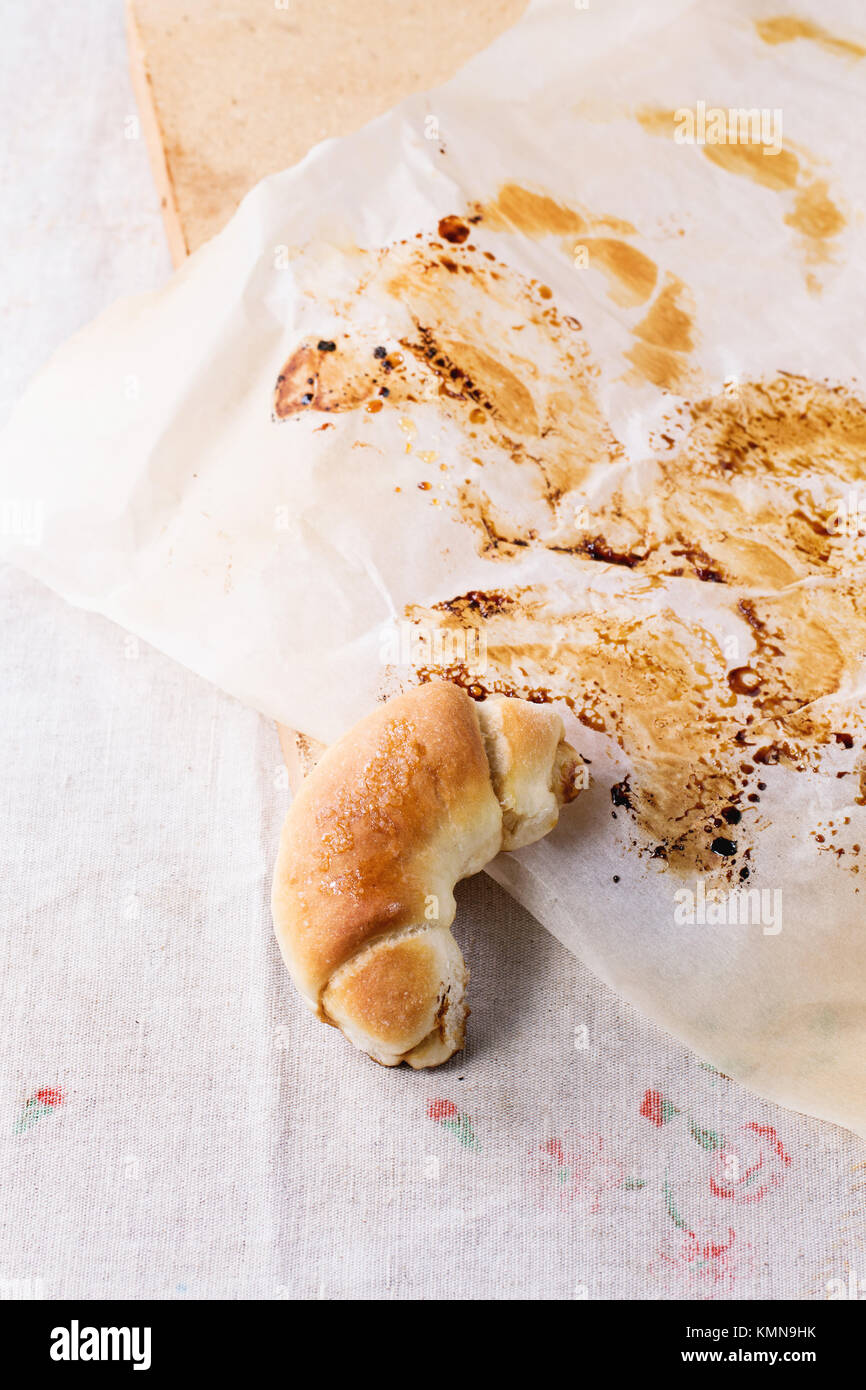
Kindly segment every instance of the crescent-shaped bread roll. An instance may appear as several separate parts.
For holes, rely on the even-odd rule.
[[[286,817],[277,857],[272,902],[276,934],[286,966],[306,1003],[323,1020],[339,1027],[353,1043],[383,1065],[436,1066],[463,1046],[468,972],[450,929],[455,915],[454,884],[484,867],[503,848],[518,848],[543,836],[556,824],[560,805],[577,795],[580,757],[563,739],[563,721],[552,708],[498,695],[478,704],[452,683],[425,684],[380,706],[329,749],[303,783]]]

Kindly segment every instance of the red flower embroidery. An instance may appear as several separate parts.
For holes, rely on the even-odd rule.
[[[717,1198],[732,1202],[736,1205],[753,1204],[764,1199],[769,1191],[781,1184],[792,1161],[774,1127],[751,1122],[741,1126],[745,1138],[736,1145],[726,1144],[717,1153],[717,1170],[710,1178],[710,1190]]]
[[[684,1233],[680,1241],[668,1239],[663,1242],[658,1251],[658,1261],[650,1267],[659,1275],[670,1293],[680,1292],[684,1295],[714,1298],[723,1288],[732,1289],[742,1274],[750,1272],[754,1264],[752,1247],[738,1239],[733,1229],[728,1227],[727,1235],[710,1238],[690,1232]],[[703,1295],[698,1292],[702,1287],[705,1291]]]
[[[456,1135],[464,1148],[479,1151],[481,1146],[474,1132],[471,1117],[467,1114],[462,1114],[452,1101],[438,1099],[428,1102],[427,1111],[428,1117]]]
[[[446,1100],[433,1100],[428,1103],[428,1117],[436,1121],[441,1121],[447,1118],[458,1118],[458,1107],[453,1102]]]
[[[644,1096],[639,1112],[641,1116],[647,1119],[654,1125],[660,1128],[675,1116],[681,1112],[657,1090],[647,1089]]]
[[[773,1126],[761,1125],[756,1122],[749,1122],[744,1128],[754,1131],[759,1136],[767,1138],[777,1157],[786,1165],[790,1165],[792,1160],[785,1150],[776,1130]]]
[[[57,1088],[44,1088],[39,1090],[35,1094],[35,1100],[44,1105],[53,1106],[57,1106],[61,1104],[63,1100],[63,1094],[61,1089]]]
[[[623,1190],[627,1185],[627,1173],[621,1162],[608,1152],[603,1138],[600,1134],[584,1135],[567,1132],[562,1137],[545,1140],[532,1150],[529,1161],[529,1175],[542,1204],[566,1208],[577,1200],[592,1214],[600,1210],[603,1196],[609,1192]]]
[[[64,1097],[61,1088],[50,1087],[42,1088],[26,1099],[24,1106],[18,1117],[15,1127],[16,1133],[23,1133],[35,1122],[51,1112],[62,1104]]]

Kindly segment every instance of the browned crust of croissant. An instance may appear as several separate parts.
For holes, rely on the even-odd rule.
[[[423,1068],[440,1064],[463,1045],[468,972],[450,928],[455,914],[454,884],[485,866],[502,848],[520,848],[542,837],[556,824],[561,804],[577,795],[578,754],[564,741],[562,720],[553,709],[495,696],[479,706],[455,685],[443,682],[419,686],[381,706],[325,753],[295,798],[284,824],[274,878],[273,910],[276,933],[288,969],[308,1005],[381,1064]]]
[[[378,708],[324,754],[310,781],[302,785],[287,817],[276,865],[273,902],[278,938],[293,976],[310,1004],[321,1010],[321,994],[335,971],[378,937],[425,921],[425,904],[440,886],[436,862],[437,826],[445,838],[475,839],[479,817],[500,815],[472,700],[455,685],[439,683],[399,696]],[[397,953],[392,969],[405,968],[405,979],[389,978],[389,989],[397,997],[417,992],[413,954]]]
[[[370,956],[364,963],[333,991],[333,1002],[339,1002],[344,1012],[352,1016],[363,1031],[398,1051],[402,1051],[405,1041],[412,1038],[426,1022],[435,1027],[436,1017],[430,1018],[432,1000],[436,999],[440,981],[434,953],[428,940],[422,935],[398,939]]]

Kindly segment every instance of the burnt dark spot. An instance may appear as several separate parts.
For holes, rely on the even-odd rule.
[[[737,808],[729,805],[722,810],[722,816],[728,824],[735,825],[741,821],[742,817],[741,811]]]
[[[487,591],[474,590],[445,601],[432,605],[435,610],[450,612],[456,615],[474,612],[485,618],[509,611],[514,605],[514,599],[507,592],[495,590]]]
[[[711,847],[712,851],[720,856],[729,857],[736,853],[736,843],[725,837],[720,836],[713,839]]]
[[[759,675],[750,666],[741,666],[730,671],[727,676],[728,684],[734,693],[740,695],[751,695],[755,693],[762,683]]]
[[[376,359],[384,359],[387,355],[387,349],[383,346],[380,345],[375,348],[373,354]]]
[[[631,799],[631,791],[628,777],[620,782],[612,786],[610,791],[611,799],[614,805],[624,807],[631,809],[632,804]]]
[[[461,244],[469,239],[470,231],[469,226],[457,216],[449,215],[441,219],[438,224],[438,234],[445,240],[452,244]]]
[[[641,563],[643,556],[619,552],[610,547],[603,537],[598,536],[576,548],[593,560],[611,564],[621,565],[632,568]]]
[[[842,733],[836,732],[833,736],[836,742],[847,749],[853,748],[854,740],[850,734],[843,732]]]
[[[406,340],[401,340],[404,346],[418,358],[425,358],[440,376],[439,393],[450,396],[454,399],[470,399],[477,405],[489,410],[493,408],[491,402],[460,365],[451,359],[435,339],[431,330],[426,326],[418,324],[420,342],[416,343]]]
[[[780,754],[780,750],[772,745],[767,745],[757,749],[753,755],[755,762],[764,765],[771,765],[779,762]]]
[[[313,393],[306,393],[301,396],[300,401],[302,405],[309,405],[313,400]]]
[[[336,351],[336,342],[329,340],[319,340],[317,344],[317,349],[321,352],[331,352]]]
[[[698,547],[689,547],[671,551],[672,555],[681,556],[689,560],[698,579],[704,582],[725,583],[724,575],[716,566],[716,562],[702,549]]]

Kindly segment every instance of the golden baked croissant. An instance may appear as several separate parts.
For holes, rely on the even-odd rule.
[[[436,1066],[463,1046],[468,972],[450,928],[455,914],[454,884],[482,869],[502,848],[515,849],[541,838],[557,823],[560,805],[577,796],[581,759],[563,739],[563,721],[552,708],[498,695],[478,704],[454,684],[439,682],[421,686],[382,705],[327,750],[296,795],[283,827],[275,871],[272,901],[275,930],[286,966],[308,1006],[323,1020],[341,1028],[349,1040],[383,1065]]]

